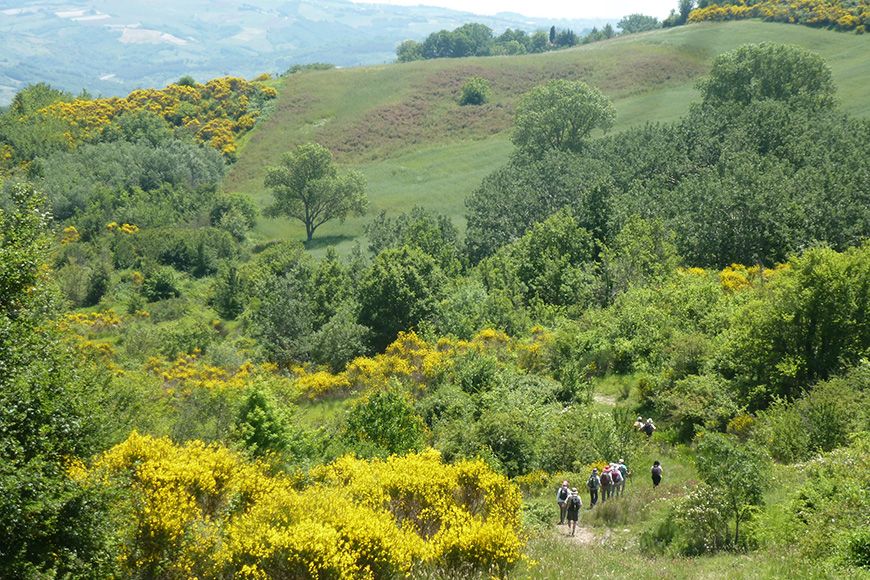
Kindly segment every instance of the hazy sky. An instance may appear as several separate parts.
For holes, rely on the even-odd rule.
[[[498,12],[514,12],[528,16],[558,18],[616,18],[633,13],[642,13],[663,19],[668,15],[671,9],[677,6],[678,0],[547,0],[353,0],[357,2],[404,5],[424,5],[437,6],[481,14],[494,14]]]

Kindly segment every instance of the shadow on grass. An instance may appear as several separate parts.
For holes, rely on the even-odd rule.
[[[335,246],[343,242],[348,242],[353,240],[354,236],[342,235],[330,235],[328,236],[316,236],[310,241],[303,242],[304,247],[308,250],[313,250]]]

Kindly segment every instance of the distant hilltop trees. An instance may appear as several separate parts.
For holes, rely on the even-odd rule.
[[[431,34],[422,42],[407,40],[401,43],[396,49],[397,59],[400,62],[439,58],[456,58],[472,56],[489,56],[540,53],[611,38],[619,34],[628,34],[656,29],[663,25],[656,18],[640,14],[634,14],[624,17],[616,26],[621,32],[617,32],[611,24],[606,24],[602,29],[594,28],[587,34],[581,36],[570,29],[558,29],[553,25],[548,31],[542,30],[531,33],[517,29],[508,29],[496,37],[491,28],[479,23],[467,23],[451,31],[443,30]]]

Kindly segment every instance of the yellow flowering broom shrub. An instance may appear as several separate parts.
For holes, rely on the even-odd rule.
[[[870,15],[866,2],[846,2],[839,0],[740,0],[722,4],[714,4],[690,11],[688,22],[735,20],[749,18],[761,18],[771,21],[797,23],[813,26],[833,27],[842,30],[857,30],[863,32]]]
[[[296,376],[296,386],[302,395],[312,400],[388,388],[391,380],[399,380],[419,391],[424,392],[449,370],[459,356],[472,352],[494,355],[501,361],[510,362],[525,370],[536,372],[546,372],[549,359],[548,348],[552,341],[552,333],[537,326],[530,338],[521,341],[510,337],[501,331],[484,329],[469,341],[443,337],[436,342],[427,342],[414,332],[402,332],[394,342],[386,348],[384,353],[371,357],[359,357],[350,362],[344,372],[334,374],[322,369],[308,369],[302,366],[291,369]]]
[[[265,464],[253,463],[224,447],[195,441],[179,446],[170,441],[132,433],[127,440],[99,457],[84,477],[93,485],[114,486],[123,500],[115,503],[113,515],[118,524],[122,549],[118,560],[124,574],[187,578],[241,577],[260,578],[330,577],[339,578],[374,578],[409,575],[419,569],[480,570],[501,576],[523,557],[520,531],[521,494],[515,485],[479,461],[465,461],[452,465],[444,464],[436,451],[369,461],[346,456],[331,464],[314,468],[304,480],[270,474]]]
[[[262,103],[278,96],[275,90],[259,82],[252,82],[236,77],[222,77],[191,86],[172,84],[162,89],[139,89],[122,98],[77,99],[56,102],[33,113],[32,116],[62,120],[67,127],[64,136],[71,150],[80,144],[99,140],[124,112],[148,111],[164,119],[168,125],[188,129],[199,142],[210,145],[230,159],[236,154],[236,138],[251,129],[259,113]]]
[[[268,381],[272,389],[295,397],[296,391],[290,380],[276,374],[274,365],[266,364],[256,365],[248,360],[234,371],[208,364],[201,357],[198,349],[192,353],[179,355],[176,359],[168,361],[158,357],[152,357],[145,363],[145,371],[158,376],[162,379],[165,392],[169,394],[188,395],[196,390],[203,389],[219,393],[227,391],[240,391],[256,382]]]

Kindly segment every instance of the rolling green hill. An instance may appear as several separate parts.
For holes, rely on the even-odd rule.
[[[699,24],[623,37],[554,53],[520,56],[439,60],[294,74],[282,80],[275,109],[241,144],[239,159],[225,180],[225,190],[245,192],[265,206],[271,197],[262,185],[265,168],[276,163],[284,151],[304,141],[317,141],[331,148],[340,163],[351,165],[366,174],[371,205],[370,216],[321,226],[311,247],[316,251],[331,245],[345,253],[363,233],[363,225],[378,211],[400,212],[417,204],[450,215],[461,230],[464,226],[464,200],[482,178],[505,162],[512,148],[508,134],[517,97],[536,84],[555,78],[581,79],[602,89],[614,102],[618,113],[616,132],[649,121],[672,121],[685,114],[698,96],[694,86],[716,55],[746,43],[770,41],[794,44],[820,53],[832,69],[842,110],[854,115],[870,117],[870,37],[759,21]],[[488,79],[494,89],[490,103],[479,107],[460,107],[455,100],[463,81],[472,74]],[[261,239],[286,238],[305,239],[303,226],[283,220],[262,219],[255,234]]]

